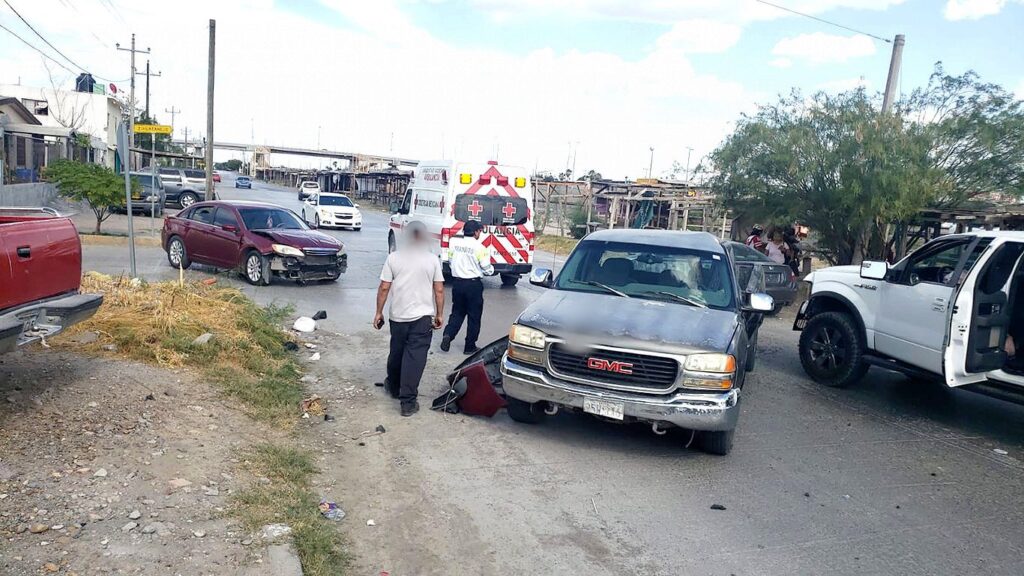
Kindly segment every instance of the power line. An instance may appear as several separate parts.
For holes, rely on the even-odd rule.
[[[75,72],[61,62],[55,59],[37,47],[30,43],[8,28],[2,24],[0,24],[0,29],[4,30],[19,40],[27,46],[38,52],[40,54],[47,59],[51,61],[70,73],[74,73]]]
[[[72,65],[84,72],[89,73],[87,69],[73,61],[51,43],[28,22],[14,7],[8,0],[3,0],[4,2],[19,19],[37,36],[48,46]],[[98,79],[109,82],[115,81],[98,75],[93,75]],[[73,71],[69,70],[68,71],[73,73]]]
[[[797,15],[812,19],[819,22],[873,38],[891,44],[892,40],[859,30],[831,21],[789,8],[763,0],[755,0],[759,3]]]

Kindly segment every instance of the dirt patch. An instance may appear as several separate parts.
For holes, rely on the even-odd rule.
[[[253,536],[227,513],[231,496],[250,482],[238,456],[243,447],[273,438],[276,433],[256,426],[239,410],[225,403],[215,389],[199,381],[191,371],[172,371],[132,362],[81,357],[65,352],[37,349],[0,357],[0,534],[0,572],[7,574],[253,574],[266,552],[253,542]]]

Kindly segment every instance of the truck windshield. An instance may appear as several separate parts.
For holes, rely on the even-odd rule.
[[[308,227],[297,217],[287,210],[270,208],[242,208],[239,211],[246,228],[250,230],[291,229],[307,229]]]
[[[319,198],[319,205],[326,206],[331,206],[350,207],[354,205],[349,198],[344,196],[335,196],[321,195]]]
[[[734,308],[732,280],[725,255],[690,249],[615,242],[583,241],[573,252],[557,279],[556,287],[561,290],[603,293],[609,293],[609,288],[629,297],[659,300],[701,307],[728,309]]]

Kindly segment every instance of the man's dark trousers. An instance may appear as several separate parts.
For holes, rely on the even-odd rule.
[[[409,405],[416,401],[419,385],[425,366],[432,337],[432,317],[426,316],[410,322],[390,321],[390,350],[387,362],[387,377],[388,390],[392,396],[398,398],[402,405]]]
[[[481,278],[468,279],[452,278],[452,310],[444,334],[453,341],[461,329],[464,319],[468,318],[465,350],[474,350],[479,335],[484,302],[483,295],[483,286]]]

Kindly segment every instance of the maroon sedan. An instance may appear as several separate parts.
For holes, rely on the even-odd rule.
[[[172,267],[187,269],[193,261],[220,268],[237,269],[253,285],[268,285],[273,275],[304,282],[311,280],[338,280],[347,269],[347,255],[341,242],[332,236],[310,229],[296,214],[287,209],[272,204],[237,201],[213,201],[194,204],[176,215],[166,218],[162,232],[162,241]]]

